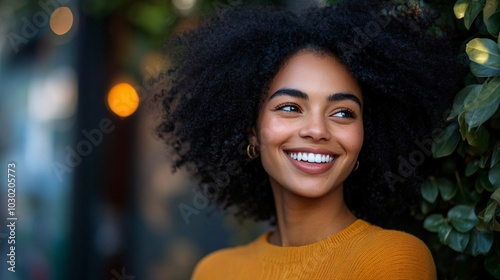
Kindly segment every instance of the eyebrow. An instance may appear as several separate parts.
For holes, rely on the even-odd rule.
[[[333,101],[351,100],[352,101],[356,103],[361,107],[362,107],[360,99],[358,97],[351,93],[334,93],[336,94],[332,94],[328,97],[328,101],[332,102]]]
[[[272,99],[279,96],[285,96],[283,95],[295,97],[305,100],[309,99],[307,94],[299,90],[294,89],[290,89],[284,88],[286,89],[280,89],[275,92],[269,99]],[[327,99],[330,102],[346,100],[350,100],[362,107],[360,99],[352,93],[348,93],[341,92],[343,93],[334,93],[329,95]]]
[[[304,100],[308,100],[309,99],[307,94],[299,90],[294,89],[290,89],[284,88],[286,89],[281,89],[277,90],[274,94],[273,93],[269,99],[272,99],[279,96],[283,96],[285,95],[299,98]]]

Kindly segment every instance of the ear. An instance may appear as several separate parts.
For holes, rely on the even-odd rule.
[[[256,128],[254,124],[249,130],[249,134],[248,138],[249,144],[254,146],[258,147],[259,145],[257,134]]]

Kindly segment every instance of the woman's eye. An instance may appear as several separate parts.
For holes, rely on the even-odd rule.
[[[279,110],[287,112],[301,112],[300,108],[296,105],[290,104],[283,104],[276,107],[276,110]]]
[[[334,117],[345,118],[350,118],[354,119],[356,117],[355,113],[350,110],[345,109],[347,110],[342,110],[333,114]]]

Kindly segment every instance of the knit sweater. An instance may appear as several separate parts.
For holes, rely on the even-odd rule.
[[[361,220],[358,220],[343,230],[327,238],[312,244],[301,246],[282,247],[274,245],[268,242],[269,232],[262,235],[252,242],[246,245],[217,251],[210,254],[200,261],[195,269],[192,280],[229,280],[288,279],[400,279],[436,279],[436,271],[432,256],[424,243],[414,236],[403,232],[391,230],[385,230]]]

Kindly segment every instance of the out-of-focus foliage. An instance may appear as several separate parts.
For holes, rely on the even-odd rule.
[[[136,27],[138,33],[143,33],[148,36],[149,40],[154,43],[162,42],[171,31],[178,26],[179,22],[183,20],[192,20],[197,18],[205,12],[209,12],[213,10],[239,6],[250,3],[258,5],[263,4],[272,4],[277,1],[267,0],[254,0],[250,1],[236,0],[183,0],[161,1],[154,0],[138,1],[126,1],[112,0],[108,1],[94,0],[86,0],[83,6],[84,12],[91,16],[102,18],[111,15],[121,15],[132,25]]]
[[[453,10],[456,17],[471,36],[464,43],[463,53],[467,56],[470,68],[465,87],[457,93],[451,112],[447,118],[448,125],[434,140],[432,150],[434,158],[440,158],[440,165],[434,175],[428,178],[422,186],[422,203],[421,212],[425,215],[424,226],[427,230],[436,234],[439,241],[434,243],[434,251],[442,251],[436,255],[436,262],[441,274],[454,279],[466,279],[477,276],[475,271],[480,270],[479,265],[483,265],[491,276],[500,279],[500,112],[500,0],[458,0],[455,4]],[[448,246],[459,254],[446,253],[443,245]]]

